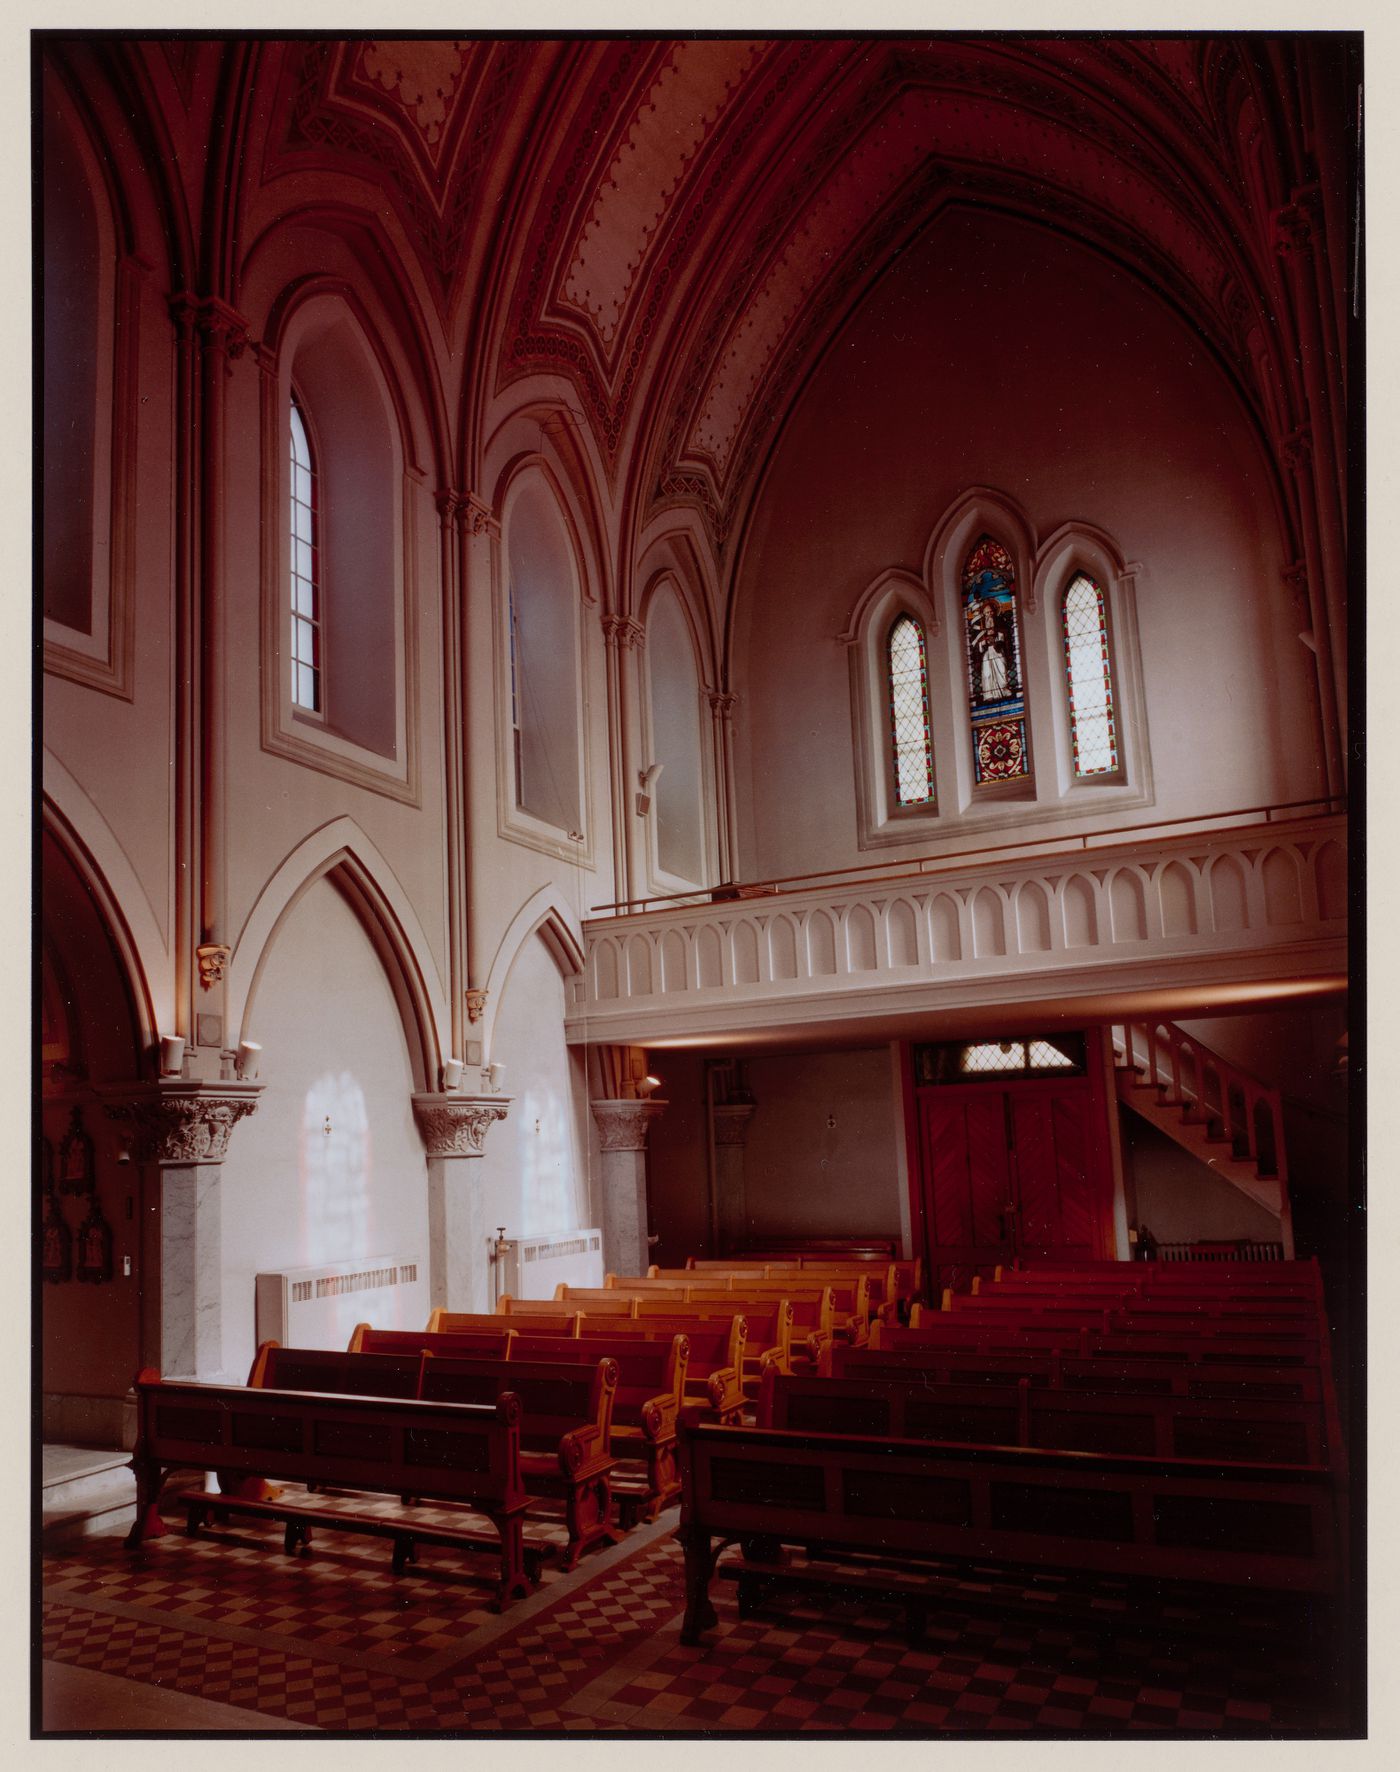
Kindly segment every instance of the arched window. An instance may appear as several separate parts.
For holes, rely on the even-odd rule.
[[[661,586],[650,602],[646,618],[647,720],[652,764],[661,766],[652,790],[654,818],[654,857],[662,884],[704,883],[708,875],[707,762],[704,725],[701,718],[701,685],[695,645],[685,608],[673,582]]]
[[[1062,624],[1069,697],[1072,754],[1075,777],[1082,778],[1115,772],[1120,768],[1105,599],[1102,588],[1083,571],[1076,574],[1064,594]]]
[[[968,553],[962,575],[962,597],[967,656],[974,781],[979,786],[1026,778],[1031,773],[1013,559],[1007,549],[989,534],[983,534]]]
[[[933,754],[929,709],[927,651],[923,628],[905,612],[892,623],[887,640],[886,657],[894,799],[896,806],[931,806],[935,797]]]
[[[580,825],[582,800],[577,575],[569,536],[555,500],[543,480],[532,477],[512,499],[507,512],[505,553],[513,731],[516,736],[515,801],[518,809],[556,832],[568,833]]]
[[[293,704],[300,710],[319,714],[322,710],[321,594],[318,523],[317,474],[301,406],[293,395],[290,410],[291,688]]]

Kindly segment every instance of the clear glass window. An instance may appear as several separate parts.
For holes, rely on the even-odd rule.
[[[1063,627],[1068,683],[1074,774],[1083,777],[1115,772],[1119,762],[1105,601],[1102,588],[1084,573],[1077,574],[1066,591],[1063,608]]]
[[[305,421],[294,396],[290,408],[290,547],[291,551],[290,646],[292,702],[297,708],[318,714],[322,712],[322,663],[321,598],[318,523],[317,478]]]
[[[912,617],[904,613],[892,624],[887,643],[887,666],[895,803],[900,806],[929,806],[935,799],[932,743],[929,712],[927,653],[923,629]]]

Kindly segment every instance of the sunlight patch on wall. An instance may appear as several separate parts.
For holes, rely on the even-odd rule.
[[[370,1186],[372,1172],[370,1127],[364,1091],[351,1072],[319,1076],[306,1093],[301,1117],[300,1156],[303,1258],[308,1265],[346,1260],[371,1253],[372,1222]]]

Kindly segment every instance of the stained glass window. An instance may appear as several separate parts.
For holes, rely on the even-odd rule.
[[[966,559],[962,579],[975,781],[980,784],[1023,778],[1030,774],[1029,742],[1026,721],[1013,560],[1005,547],[985,533],[974,545]]]
[[[1064,596],[1063,618],[1074,768],[1077,776],[1089,776],[1116,771],[1119,762],[1104,593],[1099,585],[1082,572],[1075,577]]]
[[[1087,1073],[1087,1051],[1084,1034],[1071,1032],[1050,1036],[916,1045],[913,1050],[915,1078],[920,1085],[959,1085],[984,1079],[1011,1076],[1030,1077],[1081,1076]]]
[[[887,656],[895,800],[899,806],[930,805],[935,796],[929,711],[926,644],[921,625],[906,613],[894,621],[887,641]]]
[[[322,711],[321,650],[321,598],[316,475],[309,440],[302,414],[294,397],[290,409],[291,683],[293,705],[316,714]]]

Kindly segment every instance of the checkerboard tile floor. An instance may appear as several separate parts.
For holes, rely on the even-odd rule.
[[[469,1571],[451,1551],[426,1549],[417,1568],[395,1579],[382,1542],[322,1533],[308,1559],[286,1558],[275,1526],[247,1521],[190,1539],[177,1529],[130,1556],[114,1536],[82,1539],[45,1558],[44,1658],[334,1731],[802,1734],[806,1733],[1111,1735],[1177,1731],[1224,1736],[1327,1733],[1336,1700],[1312,1669],[1307,1628],[1280,1631],[1278,1616],[1233,1614],[1233,1632],[1212,1631],[1188,1602],[1129,1616],[1111,1585],[1021,1588],[1005,1577],[957,1583],[933,1610],[925,1639],[911,1647],[892,1612],[857,1600],[786,1593],[752,1617],[740,1617],[731,1583],[712,1584],[719,1621],[698,1647],[679,1643],[684,1571],[669,1512],[659,1533],[637,1533],[615,1553],[590,1555],[572,1577],[548,1568],[539,1593],[498,1616],[490,1608],[491,1558]],[[532,1533],[562,1541],[561,1525],[532,1525]],[[1267,1636],[1268,1654],[1249,1650]]]

